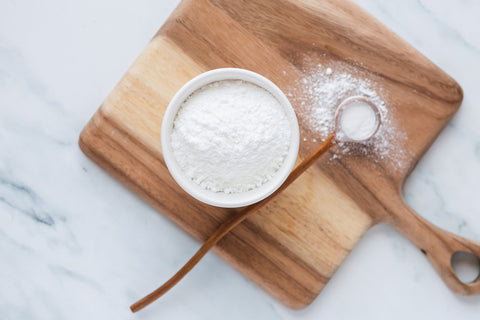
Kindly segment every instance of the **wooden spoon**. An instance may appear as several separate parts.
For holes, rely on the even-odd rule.
[[[238,212],[220,226],[206,241],[188,262],[172,277],[160,287],[148,295],[132,305],[130,308],[132,312],[136,312],[142,309],[163,295],[182,279],[203,257],[212,247],[236,226],[248,217],[259,210],[284,190],[292,183],[307,169],[322,155],[331,147],[334,141],[335,135],[333,132],[317,149],[300,163],[290,174],[285,181],[276,191],[266,198],[261,201],[246,207]]]

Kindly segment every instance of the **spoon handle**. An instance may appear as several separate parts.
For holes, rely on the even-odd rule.
[[[187,263],[172,277],[160,287],[151,293],[135,303],[130,308],[132,312],[136,312],[142,309],[162,296],[180,281],[203,257],[210,249],[236,226],[248,217],[259,210],[275,197],[288,187],[292,183],[303,173],[323,154],[330,149],[334,141],[335,133],[331,133],[327,138],[318,148],[301,162],[290,174],[285,181],[276,191],[266,198],[241,210],[236,213],[221,225],[205,242]]]

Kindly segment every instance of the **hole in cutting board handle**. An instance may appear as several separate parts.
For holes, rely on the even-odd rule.
[[[451,266],[455,273],[458,279],[462,282],[466,284],[474,282],[479,279],[480,273],[480,259],[475,255],[469,252],[463,251],[456,251],[451,258]]]

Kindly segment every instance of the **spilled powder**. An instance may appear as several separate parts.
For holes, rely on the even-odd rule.
[[[352,154],[361,154],[372,159],[377,162],[387,159],[393,170],[401,169],[405,164],[407,159],[403,147],[404,143],[407,138],[404,132],[396,124],[394,118],[390,115],[387,103],[388,97],[382,87],[359,74],[353,67],[333,61],[327,65],[318,64],[313,68],[306,69],[304,78],[298,80],[287,95],[294,105],[298,105],[297,112],[301,124],[316,137],[311,139],[313,143],[323,140],[334,130],[335,122],[335,114],[337,106],[345,99],[352,96],[362,96],[367,98],[376,105],[380,113],[381,125],[376,134],[366,142],[360,143],[339,143],[334,152],[332,159],[340,158],[345,155]]]

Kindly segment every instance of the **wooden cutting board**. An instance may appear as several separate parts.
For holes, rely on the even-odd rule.
[[[346,155],[334,161],[327,155],[310,169],[286,191],[224,238],[215,249],[217,254],[274,297],[291,308],[303,308],[312,302],[366,231],[376,223],[389,223],[410,238],[430,260],[448,286],[459,294],[479,294],[480,280],[467,284],[460,282],[451,268],[450,259],[455,251],[468,251],[480,256],[480,245],[436,228],[421,218],[405,204],[400,192],[406,177],[459,107],[463,96],[461,87],[449,76],[396,35],[356,5],[346,1],[274,0],[253,1],[227,0],[184,0],[161,28],[111,93],[82,132],[79,143],[83,151],[98,164],[198,240],[203,241],[236,210],[215,208],[194,200],[175,183],[165,166],[161,153],[160,132],[162,117],[171,98],[182,85],[198,74],[218,67],[239,67],[257,72],[272,80],[285,92],[298,85],[305,69],[298,56],[310,56],[310,62],[341,61],[357,69],[374,83],[380,83],[389,96],[388,110],[407,137],[400,145],[406,159],[401,167],[393,170],[392,158],[375,159],[356,154]],[[304,121],[300,115],[301,135],[299,160],[313,150],[315,135],[302,125]],[[154,278],[152,282],[152,289],[166,279]],[[294,108],[300,108],[292,97]]]

